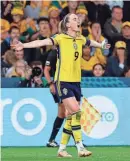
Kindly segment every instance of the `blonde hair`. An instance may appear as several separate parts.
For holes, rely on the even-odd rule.
[[[10,65],[14,65],[15,64],[17,60],[13,50],[9,50],[5,52],[4,58],[6,62]]]
[[[64,33],[64,30],[63,21],[62,19],[59,23],[58,28],[58,32],[60,33]]]
[[[69,21],[69,18],[72,13],[70,13],[66,15],[63,19],[63,24],[64,32],[66,33],[68,29],[66,25]]]
[[[22,60],[17,60],[14,65],[16,68],[17,63],[22,63],[26,66],[27,66],[27,62],[25,60],[21,59]]]

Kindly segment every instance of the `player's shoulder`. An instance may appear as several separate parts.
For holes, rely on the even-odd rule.
[[[59,34],[55,34],[51,36],[51,38],[55,38],[61,35]]]
[[[83,40],[86,39],[83,35],[79,35],[78,38],[79,39]]]
[[[61,38],[65,37],[65,34],[56,34],[51,37],[53,38],[57,38],[55,37]]]

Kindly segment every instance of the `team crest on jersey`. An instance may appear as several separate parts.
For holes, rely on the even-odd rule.
[[[63,88],[63,91],[64,95],[67,95],[68,91],[66,88]]]
[[[77,44],[75,43],[74,42],[73,46],[76,51],[78,48]]]

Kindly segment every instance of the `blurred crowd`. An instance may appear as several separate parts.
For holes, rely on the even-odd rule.
[[[53,1],[25,1],[27,0],[19,1],[2,1],[1,4],[1,59],[1,76],[10,78],[13,77],[19,77],[29,79],[35,71],[33,71],[34,67],[39,67],[41,71],[40,77],[44,76],[44,67],[49,64],[49,60],[53,61],[51,68],[51,76],[54,76],[56,64],[55,48],[51,46],[32,49],[16,50],[11,49],[11,45],[14,41],[19,40],[22,42],[28,42],[39,39],[42,40],[48,37],[50,37],[58,33],[58,27],[59,23],[63,18],[66,14],[71,13],[77,14],[80,20],[81,24],[81,32],[85,37],[98,42],[106,41],[111,44],[111,48],[103,50],[98,48],[88,47],[84,46],[83,50],[84,55],[81,60],[82,77],[89,77],[93,76],[98,77],[104,76],[113,77],[130,77],[130,1],[116,0],[112,1],[106,0],[98,1],[90,0],[92,1],[85,0],[87,1],[59,1],[61,0]],[[41,80],[36,77],[37,85],[41,86]],[[24,81],[25,84],[30,83]],[[20,84],[20,86],[24,86],[24,84]]]

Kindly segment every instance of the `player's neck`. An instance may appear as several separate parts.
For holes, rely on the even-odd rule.
[[[77,36],[76,32],[69,29],[68,28],[67,34],[72,37],[76,37]]]

